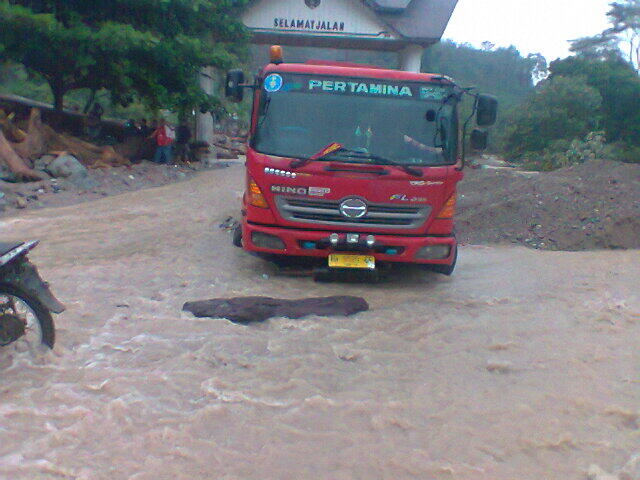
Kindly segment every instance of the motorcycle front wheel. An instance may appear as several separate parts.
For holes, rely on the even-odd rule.
[[[25,329],[24,335],[16,341],[24,341],[33,346],[36,344],[42,344],[52,349],[55,342],[55,329],[53,319],[49,311],[38,298],[31,295],[16,285],[8,283],[0,283],[0,316],[5,315],[20,319],[24,323]]]

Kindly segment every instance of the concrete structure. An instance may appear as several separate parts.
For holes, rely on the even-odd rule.
[[[243,22],[253,31],[253,42],[259,44],[274,44],[346,49],[358,49],[380,51],[394,51],[400,54],[402,69],[420,71],[423,49],[441,40],[458,0],[255,0],[243,15]]]
[[[402,70],[420,72],[424,49],[440,40],[459,0],[254,0],[244,13],[242,19],[253,35],[253,43],[344,49],[353,49],[398,52],[401,66]],[[213,78],[204,75],[201,82],[206,91],[212,89]],[[199,127],[203,119],[199,118],[198,134],[200,139],[207,140],[208,127]]]

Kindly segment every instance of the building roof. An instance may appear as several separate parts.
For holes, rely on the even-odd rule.
[[[373,8],[380,11],[386,11],[390,13],[399,13],[408,7],[412,0],[367,0],[366,4],[367,3]]]
[[[407,39],[413,39],[419,41],[441,39],[457,4],[458,0],[368,0],[370,6],[376,11],[377,15],[402,36]]]

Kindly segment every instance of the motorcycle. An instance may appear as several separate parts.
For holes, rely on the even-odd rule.
[[[6,346],[22,340],[31,346],[42,345],[53,349],[55,341],[55,328],[52,313],[58,314],[63,312],[65,308],[52,294],[47,283],[42,280],[37,269],[27,258],[28,253],[38,245],[38,240],[20,243],[6,243],[0,242],[0,346]]]

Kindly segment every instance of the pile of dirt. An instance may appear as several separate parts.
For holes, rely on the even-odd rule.
[[[640,165],[598,160],[591,161],[548,173],[525,172],[507,168],[484,168],[467,171],[464,182],[460,185],[459,210],[457,218],[457,236],[462,243],[478,244],[495,243],[520,243],[533,248],[553,250],[625,249],[630,248],[640,248]]]

